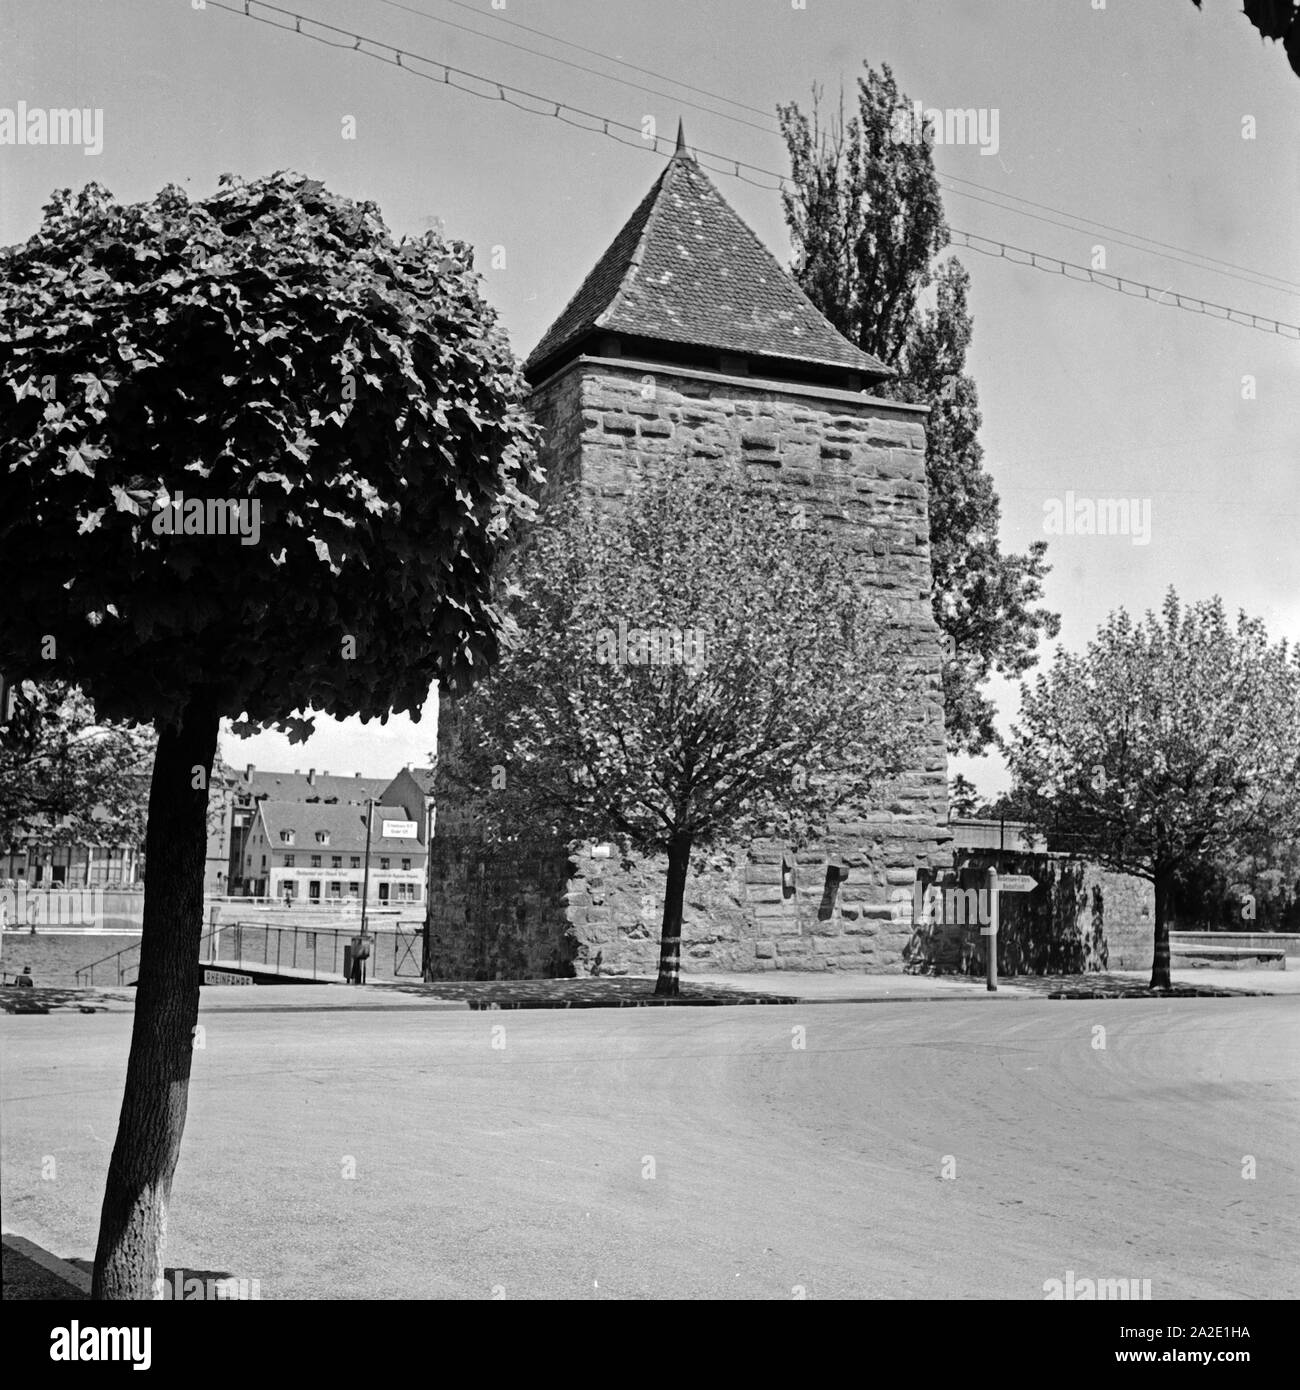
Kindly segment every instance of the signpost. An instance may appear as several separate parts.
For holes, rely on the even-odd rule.
[[[361,912],[361,937],[365,937],[367,933],[367,908],[370,862],[371,834],[374,802],[374,798],[367,798],[366,827],[366,837]]]
[[[1007,875],[1000,878],[996,868],[990,867],[988,871],[989,926],[980,930],[987,937],[986,956],[986,987],[989,992],[997,992],[997,934],[1000,922],[999,892],[1028,893],[1038,887],[1036,879],[1028,875]]]

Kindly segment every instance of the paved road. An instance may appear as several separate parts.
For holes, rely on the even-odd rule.
[[[1154,1297],[1294,1297],[1300,1294],[1300,1010],[1292,998],[1101,1002],[995,1001],[490,1014],[442,1010],[206,1014],[171,1217],[168,1264],[260,1279],[261,1297],[795,1297],[1041,1297],[1048,1278],[1149,1277]],[[66,1258],[90,1255],[124,1068],[129,1014],[0,1018],[4,1224]],[[42,1161],[52,1154],[57,1178],[42,1180]]]

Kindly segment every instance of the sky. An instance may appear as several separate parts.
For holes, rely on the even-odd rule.
[[[251,12],[284,28],[194,0],[7,0],[0,18],[0,108],[79,106],[103,111],[102,150],[0,144],[0,245],[32,236],[51,190],[97,180],[123,202],[148,198],[171,181],[202,198],[228,170],[251,178],[285,168],[321,179],[335,192],[376,202],[396,235],[416,235],[433,224],[474,246],[488,297],[521,356],[540,338],[662,168],[680,117],[691,147],[782,174],[788,166],[773,114],[777,103],[852,100],[863,62],[891,65],[903,93],[927,107],[984,111],[986,140],[935,149],[950,227],[1001,243],[1295,326],[1300,322],[1300,89],[1278,46],[1264,43],[1230,0],[1052,0],[805,0],[284,0],[280,9],[339,26],[332,49],[263,4]],[[971,276],[975,335],[967,366],[980,388],[985,461],[1001,500],[1004,550],[1050,541],[1046,604],[1062,615],[1061,645],[1080,650],[1111,610],[1157,608],[1170,584],[1188,602],[1213,596],[1263,619],[1274,638],[1300,639],[1300,343],[958,247]],[[271,732],[222,742],[230,763],[383,776],[428,760],[436,739],[432,696],[420,723],[398,715],[382,726],[323,718],[305,745]],[[713,173],[723,194],[787,266],[791,255],[777,192]],[[1133,500],[1129,534],[1050,534],[1051,517],[1091,499]],[[1009,784],[1000,757],[950,761],[988,796]],[[441,61],[488,80],[456,79],[484,95],[459,91],[410,54]],[[652,116],[660,149],[624,130],[622,145],[600,133],[604,118],[641,129]],[[403,51],[405,71],[356,49],[358,35]],[[540,116],[501,101],[496,83],[536,93]],[[1015,716],[1015,684],[994,680],[1002,730]]]

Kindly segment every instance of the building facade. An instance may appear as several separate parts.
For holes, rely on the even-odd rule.
[[[251,763],[231,781],[229,812],[230,821],[228,882],[231,895],[252,896],[258,877],[245,878],[247,843],[255,822],[258,803],[265,800],[359,806],[380,798],[389,779],[364,778],[358,773],[351,777],[336,776],[310,769],[304,774],[296,768],[292,773],[258,769]]]
[[[0,853],[0,883],[11,880],[33,886],[64,886],[82,888],[130,888],[142,883],[143,865],[142,846],[76,843],[56,844],[43,841],[39,835],[32,835]]]
[[[366,903],[376,907],[413,907],[423,916],[428,853],[420,825],[401,805],[336,803],[260,799],[245,841],[242,881],[249,895],[287,903],[325,906]]]
[[[250,858],[247,851],[262,802],[311,806],[364,808],[369,803],[386,812],[388,820],[416,823],[418,851],[376,855],[372,866],[385,886],[382,897],[371,901],[425,902],[425,890],[412,895],[408,868],[378,867],[380,861],[418,860],[421,874],[426,870],[428,841],[433,822],[432,769],[405,768],[394,778],[331,776],[328,772],[259,770],[252,763],[236,775],[223,767],[215,768],[209,792],[209,827],[204,880],[205,896],[265,894],[268,873],[262,872],[261,854]],[[144,844],[62,842],[61,838],[36,831],[0,849],[0,881],[46,888],[142,888],[146,869]],[[287,886],[302,881],[302,900],[312,897],[311,874],[280,876]],[[352,896],[348,878],[338,896],[360,898],[360,889]],[[150,773],[144,769],[138,775],[146,797]],[[338,855],[330,853],[324,860],[330,869]],[[326,897],[336,877],[318,891]],[[348,852],[344,862],[349,868],[356,855]],[[309,852],[303,863],[309,870],[313,855]]]
[[[574,479],[600,499],[619,499],[634,476],[682,459],[703,471],[741,467],[756,490],[775,492],[846,553],[905,644],[908,667],[916,676],[917,753],[910,770],[869,805],[846,810],[820,844],[799,853],[779,842],[755,841],[705,853],[687,884],[682,970],[896,969],[905,963],[912,932],[893,909],[892,894],[950,862],[939,631],[932,616],[924,409],[872,394],[891,370],[843,338],[810,302],[718,192],[680,140],[672,160],[525,364],[548,480]],[[520,844],[508,854],[488,852],[465,827],[451,789],[439,787],[439,833],[434,837],[426,961],[435,979],[655,971],[666,862],[647,858],[622,861],[605,846]],[[440,727],[439,762],[454,760],[454,715]]]

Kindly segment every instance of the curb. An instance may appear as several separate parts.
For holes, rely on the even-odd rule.
[[[392,1014],[431,1011],[449,1012],[474,1011],[613,1010],[635,1008],[684,1008],[764,1006],[802,1006],[979,1002],[1004,1002],[1084,1000],[1112,1000],[1273,997],[1268,991],[1203,989],[1163,993],[1125,993],[1100,991],[1053,991],[1049,993],[1010,989],[988,992],[836,996],[766,996],[730,999],[672,999],[550,1000],[534,999],[454,1000],[432,998],[424,1002],[400,1004],[355,1003],[336,1005],[297,1005],[286,1003],[229,1007],[204,1011],[207,1017],[228,1014],[374,1012]]]
[[[5,1231],[0,1237],[5,1247],[26,1258],[46,1272],[72,1287],[84,1298],[90,1298],[92,1283],[91,1276],[74,1266],[54,1256],[28,1239]]]

